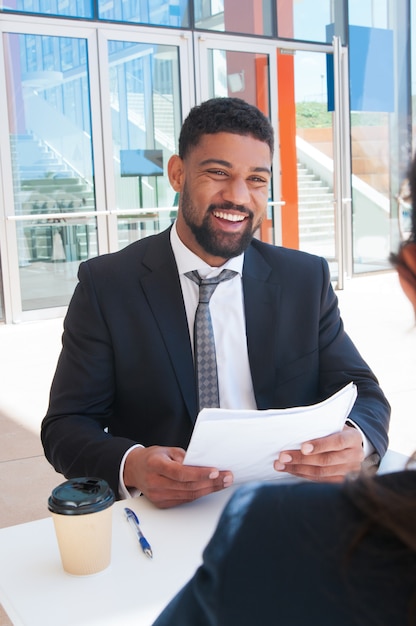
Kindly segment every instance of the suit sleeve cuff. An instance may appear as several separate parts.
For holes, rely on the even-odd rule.
[[[364,457],[365,459],[370,456],[375,452],[375,448],[374,447],[368,439],[361,429],[355,422],[350,419],[346,419],[346,425],[353,427],[359,431],[361,435],[362,439],[362,443],[364,452]]]
[[[125,486],[123,478],[124,472],[125,463],[128,455],[133,449],[138,448],[143,448],[142,444],[136,444],[128,449],[125,453],[121,461],[119,473],[119,497],[122,499],[127,499],[132,497],[141,496],[141,491],[135,488],[128,488]]]

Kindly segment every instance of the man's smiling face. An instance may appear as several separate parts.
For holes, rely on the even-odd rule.
[[[180,193],[180,199],[177,222],[178,235],[184,244],[211,266],[220,266],[228,259],[238,255],[246,249],[265,216],[267,207],[271,174],[271,157],[269,145],[249,135],[241,135],[224,132],[203,135],[198,145],[191,149],[183,161],[177,154],[169,161],[169,175],[173,188]]]

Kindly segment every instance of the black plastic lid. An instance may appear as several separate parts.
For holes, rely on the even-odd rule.
[[[82,477],[69,480],[54,488],[48,500],[48,508],[51,512],[66,515],[79,515],[97,512],[106,509],[114,503],[115,497],[113,492],[105,480],[89,477]]]

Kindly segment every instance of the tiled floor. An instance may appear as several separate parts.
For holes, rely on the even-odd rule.
[[[0,464],[0,527],[6,526],[44,517],[48,515],[46,503],[51,487],[60,482],[62,477],[53,470],[44,458],[39,436],[40,423],[47,407],[49,387],[60,348],[60,338],[62,330],[62,319],[25,324],[0,326],[0,423],[1,431]]]
[[[62,327],[62,319],[15,325],[0,325],[0,421],[1,435],[0,458],[0,528],[41,518],[48,515],[46,502],[51,489],[62,481],[63,477],[55,472],[45,460],[39,439],[39,427],[47,405],[49,388],[59,352]],[[408,455],[416,448],[416,417],[414,409],[416,405],[416,328],[411,305],[402,293],[395,272],[369,276],[358,277],[346,282],[344,291],[337,292],[346,329],[376,374],[392,406],[392,417],[390,433],[390,448]],[[10,622],[0,607],[0,626],[9,626]]]

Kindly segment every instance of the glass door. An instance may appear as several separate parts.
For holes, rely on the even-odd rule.
[[[275,129],[278,130],[278,121],[276,48],[274,44],[253,39],[229,36],[226,40],[221,35],[194,33],[195,41],[197,80],[197,97],[200,102],[212,97],[239,97],[256,106],[270,119]],[[259,235],[262,240],[276,244],[281,243],[281,207],[283,203],[280,198],[280,177],[275,174],[272,181],[267,218],[262,225]],[[280,171],[279,158],[279,150],[275,149],[273,168],[275,173]],[[278,142],[276,132],[276,147]]]
[[[350,249],[351,217],[351,203],[348,189],[350,177],[348,133],[345,122],[348,118],[348,106],[344,102],[348,89],[345,73],[343,51],[333,45],[305,45],[302,49],[295,43],[261,42],[239,37],[224,39],[218,36],[195,33],[195,45],[199,75],[197,83],[199,100],[215,96],[238,96],[256,105],[271,119],[276,132],[276,149],[273,182],[270,197],[268,217],[260,233],[261,239],[275,244],[298,249],[325,257],[329,263],[332,277],[341,288],[345,268],[351,268],[351,262],[346,257],[346,250]]]
[[[158,31],[134,34],[130,31],[127,37],[122,30],[100,32],[100,48],[106,177],[109,214],[109,250],[118,250],[132,242],[165,229],[175,220],[177,199],[169,183],[166,166],[171,155],[177,151],[178,138],[183,117],[189,109],[193,100],[193,82],[190,78],[192,65],[190,35],[162,34]]]
[[[98,229],[97,206],[102,206],[103,190],[94,182],[103,178],[99,155],[99,129],[98,80],[95,35],[92,29],[55,27],[53,34],[28,23],[18,26],[2,22],[3,82],[8,114],[1,116],[0,123],[3,151],[2,166],[3,180],[14,181],[4,188],[7,245],[10,282],[10,308],[13,321],[57,314],[57,309],[66,306],[75,286],[78,266],[81,261],[97,254],[100,248]]]
[[[333,45],[305,45],[301,48],[287,42],[278,51],[278,79],[280,118],[280,144],[282,167],[282,194],[285,201],[283,220],[283,241],[284,245],[325,257],[329,264],[332,279],[337,282],[337,287],[342,289],[345,272],[351,273],[351,261],[347,253],[351,246],[350,150],[348,131],[348,82],[346,74],[346,51],[341,48],[338,38],[334,38]]]
[[[0,163],[2,179],[14,181],[3,190],[6,223],[3,248],[8,250],[6,275],[11,277],[6,289],[6,319],[14,322],[55,316],[64,313],[76,284],[79,262],[94,256],[121,248],[135,240],[161,230],[171,223],[176,214],[176,200],[165,173],[167,160],[175,150],[182,118],[191,105],[193,82],[189,79],[180,84],[180,75],[191,77],[189,58],[189,37],[158,30],[135,34],[120,27],[104,32],[78,22],[75,30],[72,24],[60,22],[52,33],[41,24],[2,22],[0,26],[3,43],[0,52],[0,92],[7,103],[8,114],[0,117],[1,158]]]

